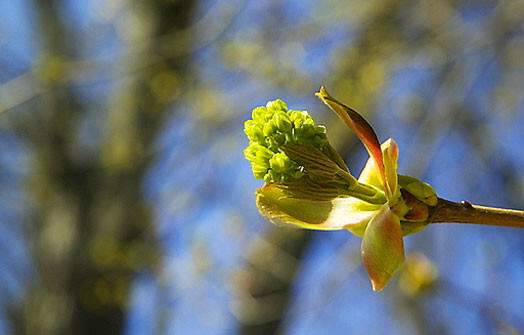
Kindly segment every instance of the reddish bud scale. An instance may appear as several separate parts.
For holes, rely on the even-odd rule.
[[[404,220],[412,222],[424,222],[428,220],[429,214],[429,206],[416,198],[410,193],[404,189],[401,189],[401,195],[409,209],[407,213],[404,216]]]

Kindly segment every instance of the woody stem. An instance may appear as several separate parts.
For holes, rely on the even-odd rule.
[[[431,212],[429,222],[432,223],[443,223],[447,222],[486,225],[504,227],[524,228],[524,211],[518,210],[507,209],[488,207],[473,205],[468,202],[457,203],[440,198],[438,198],[438,202]]]

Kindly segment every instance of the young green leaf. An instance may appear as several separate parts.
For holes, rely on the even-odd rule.
[[[363,237],[361,248],[362,260],[370,278],[372,284],[373,290],[378,291],[382,290],[387,284],[404,259],[404,249],[400,221],[398,217],[390,209],[388,204],[384,204],[381,208],[371,219],[368,224]]]

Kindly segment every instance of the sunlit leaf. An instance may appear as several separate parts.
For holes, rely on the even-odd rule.
[[[291,226],[299,228],[322,230],[332,230],[349,229],[359,225],[365,225],[373,215],[380,207],[380,205],[375,205],[350,197],[334,197],[329,200],[312,200],[290,197],[285,190],[274,184],[267,184],[256,191],[257,200],[257,205],[261,214],[275,224]]]

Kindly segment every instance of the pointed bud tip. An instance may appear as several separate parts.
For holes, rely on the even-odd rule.
[[[329,97],[329,93],[327,91],[324,86],[321,86],[318,93],[317,91],[314,95],[321,99],[327,98]]]
[[[387,279],[386,281],[374,280],[370,278],[370,280],[372,287],[373,291],[377,292],[381,292],[389,283],[391,279],[392,278]],[[404,262],[405,258],[403,255],[402,259],[401,264]],[[394,274],[396,271],[395,269]]]
[[[374,282],[372,279],[371,282],[373,291],[378,292],[382,291],[382,290],[386,285],[384,284],[380,284],[382,283]]]

